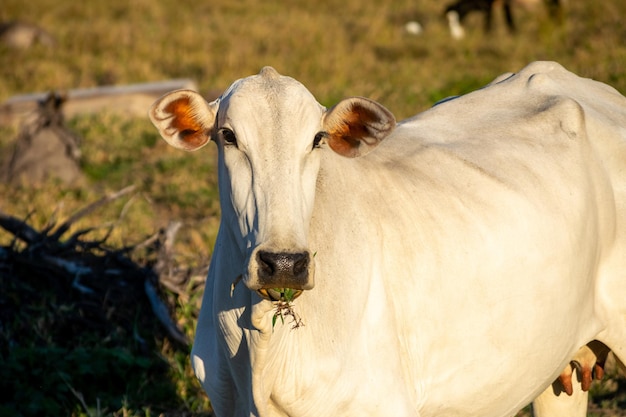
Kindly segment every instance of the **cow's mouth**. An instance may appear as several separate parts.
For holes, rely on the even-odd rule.
[[[290,288],[261,288],[256,291],[261,297],[267,300],[271,301],[280,302],[278,301],[287,302],[291,302],[302,294],[303,290],[294,289]]]

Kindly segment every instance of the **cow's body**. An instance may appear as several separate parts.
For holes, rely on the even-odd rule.
[[[219,416],[508,416],[542,394],[588,341],[600,340],[624,360],[626,350],[626,99],[606,85],[575,76],[554,63],[534,63],[515,75],[502,77],[483,89],[441,104],[409,120],[379,129],[385,138],[373,153],[351,159],[338,155],[346,150],[333,143],[338,116],[356,123],[342,112],[325,112],[299,83],[268,70],[235,84],[223,97],[203,110],[194,102],[192,112],[203,128],[190,131],[211,131],[219,146],[222,222],[214,251],[192,356],[194,367]],[[274,304],[251,290],[289,285],[255,275],[256,248],[288,253],[291,245],[297,253],[310,254],[311,263],[292,287],[307,290],[293,304],[305,326],[292,331],[288,318],[272,327]],[[156,105],[151,116],[169,142],[185,148],[198,137],[178,136],[185,116],[166,98]],[[541,415],[549,415],[572,399],[548,390],[542,395]],[[223,125],[237,133],[236,147],[217,137]],[[329,143],[320,149],[308,149],[317,131],[325,131]],[[566,405],[568,413],[584,413],[586,393],[573,395],[582,405]]]

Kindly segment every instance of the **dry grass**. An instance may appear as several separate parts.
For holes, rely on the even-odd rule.
[[[619,0],[592,2],[569,0],[565,25],[558,26],[548,20],[544,10],[518,12],[518,36],[507,34],[498,15],[494,32],[488,36],[481,33],[481,20],[470,18],[467,39],[452,42],[441,14],[443,3],[439,0],[404,0],[364,2],[360,0],[293,1],[233,0],[192,1],[187,0],[80,2],[65,0],[3,0],[0,19],[19,19],[41,25],[58,40],[54,49],[39,45],[27,50],[13,50],[0,46],[0,102],[16,94],[94,86],[155,81],[173,78],[193,78],[207,95],[222,91],[235,79],[258,72],[266,64],[305,83],[322,104],[331,105],[345,96],[360,95],[380,101],[402,119],[427,108],[439,99],[477,89],[501,73],[515,71],[534,60],[556,60],[578,74],[608,83],[626,93],[626,2]],[[32,213],[32,225],[42,226],[52,218],[63,218],[105,193],[136,183],[138,194],[86,217],[77,227],[116,222],[117,226],[111,240],[116,246],[139,241],[172,220],[185,219],[177,249],[182,263],[203,263],[209,256],[219,220],[213,149],[195,154],[185,154],[165,146],[145,117],[139,120],[103,114],[80,117],[69,122],[70,127],[83,137],[83,166],[89,179],[88,187],[69,189],[51,182],[35,188],[0,185],[0,210],[19,217]],[[198,298],[192,304],[181,303],[178,312],[191,337]],[[16,127],[0,127],[0,155],[9,152]],[[409,20],[418,20],[426,29],[421,36],[409,36],[402,27]],[[0,242],[9,238],[0,231]]]
[[[195,78],[203,91],[222,90],[237,78],[258,72],[263,65],[269,65],[304,82],[325,105],[347,95],[364,95],[381,101],[400,117],[408,116],[432,104],[432,99],[441,95],[456,94],[479,86],[502,72],[517,70],[530,61],[541,59],[557,60],[577,73],[609,82],[624,92],[626,85],[622,72],[626,62],[626,29],[619,18],[626,14],[626,5],[621,0],[611,0],[594,3],[570,1],[565,26],[557,27],[546,18],[544,10],[518,12],[520,35],[515,37],[506,34],[500,18],[492,36],[481,34],[479,17],[470,19],[469,37],[461,42],[452,42],[441,15],[442,2],[438,0],[398,0],[391,2],[328,1],[324,2],[290,1],[286,7],[283,2],[251,0],[198,2],[165,0],[158,2],[139,0],[131,4],[118,0],[84,4],[65,1],[37,0],[30,2],[7,0],[3,8],[4,17],[27,19],[46,27],[58,40],[59,46],[53,49],[40,48],[18,52],[3,51],[0,58],[0,100],[16,93],[50,89],[85,87],[109,83],[129,83],[179,77]],[[417,19],[425,26],[425,33],[417,38],[403,31],[404,22]]]

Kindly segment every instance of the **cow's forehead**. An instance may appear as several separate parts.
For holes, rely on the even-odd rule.
[[[281,75],[271,67],[264,67],[258,74],[238,80],[222,95],[221,99],[224,110],[235,103],[246,103],[245,106],[252,105],[257,111],[261,111],[264,106],[267,111],[290,110],[297,110],[303,107],[308,107],[318,112],[322,107],[304,85],[290,77]]]

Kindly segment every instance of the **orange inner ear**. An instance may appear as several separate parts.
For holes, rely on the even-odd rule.
[[[351,111],[345,114],[340,123],[336,124],[329,134],[331,138],[330,146],[338,153],[346,156],[351,155],[355,156],[360,145],[360,140],[369,135],[364,121],[369,121],[371,118],[371,112],[360,106],[352,106]]]
[[[174,129],[179,133],[181,140],[192,147],[197,147],[202,145],[206,140],[202,125],[197,120],[193,113],[193,108],[189,97],[184,97],[173,101],[165,107],[165,111],[173,115],[170,127]]]

